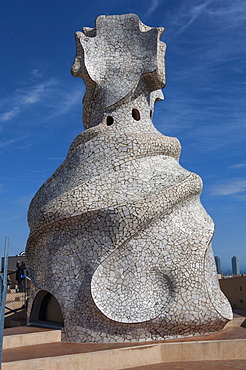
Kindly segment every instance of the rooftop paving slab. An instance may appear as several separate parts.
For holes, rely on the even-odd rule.
[[[231,360],[233,361],[227,360],[229,361],[195,361],[183,362],[167,363],[163,363],[144,366],[129,368],[126,370],[182,370],[198,370],[196,369],[203,370],[221,370],[238,369],[242,370],[246,369],[246,360]],[[124,369],[119,369],[122,370]]]

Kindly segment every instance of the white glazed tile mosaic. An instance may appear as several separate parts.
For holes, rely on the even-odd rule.
[[[72,71],[73,75],[84,79],[87,88],[84,100],[83,122],[86,130],[76,137],[70,148],[66,159],[50,178],[43,184],[31,202],[28,216],[30,232],[26,250],[32,280],[38,286],[32,293],[32,302],[37,292],[43,288],[56,297],[61,307],[64,319],[63,340],[77,342],[115,342],[153,340],[198,334],[221,329],[232,316],[230,305],[220,290],[217,278],[211,244],[214,228],[213,222],[200,203],[202,184],[200,177],[182,168],[178,162],[181,147],[177,139],[164,136],[155,129],[151,120],[155,102],[164,99],[161,90],[165,85],[165,71],[164,66],[165,44],[159,40],[164,29],[147,27],[133,14],[116,16],[99,16],[94,29],[86,28],[76,34],[77,52]]]

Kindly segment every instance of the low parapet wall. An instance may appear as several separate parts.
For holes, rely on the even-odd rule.
[[[165,362],[196,361],[246,359],[246,339],[234,339],[232,340],[221,340],[163,343],[124,348],[85,353],[78,353],[70,355],[40,358],[34,358],[27,360],[21,360],[21,366],[27,370],[37,370],[41,368],[47,370],[68,370],[78,369],[89,370],[108,370],[125,369],[136,366],[141,366]],[[19,370],[20,361],[15,361],[2,364],[2,370]]]

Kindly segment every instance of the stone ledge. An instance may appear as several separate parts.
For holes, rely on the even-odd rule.
[[[37,345],[45,343],[58,342],[62,341],[61,340],[61,331],[59,330],[50,330],[46,331],[42,331],[29,333],[22,333],[14,335],[15,334],[9,335],[4,335],[3,340],[3,350],[8,349],[20,347],[24,346]]]

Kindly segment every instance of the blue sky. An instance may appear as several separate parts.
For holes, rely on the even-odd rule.
[[[1,58],[0,81],[0,158],[1,162],[0,183],[0,235],[3,247],[5,235],[10,238],[10,255],[24,250],[28,235],[27,212],[30,200],[41,185],[54,171],[64,159],[70,144],[77,134],[83,130],[81,118],[81,102],[85,89],[82,81],[71,76],[70,71],[75,54],[74,32],[85,26],[93,27],[96,17],[102,14],[136,13],[145,24],[155,27],[163,26],[165,30],[162,39],[167,45],[167,85],[164,91],[165,101],[157,103],[153,120],[155,125],[163,134],[177,137],[182,143],[181,165],[199,174],[205,183],[201,202],[215,221],[216,227],[213,245],[215,255],[220,255],[223,271],[229,270],[231,257],[235,255],[239,257],[242,269],[246,271],[246,106],[246,3],[242,0],[148,0],[94,0],[90,2],[79,0],[50,0],[34,1],[4,0],[0,6],[0,36]]]

